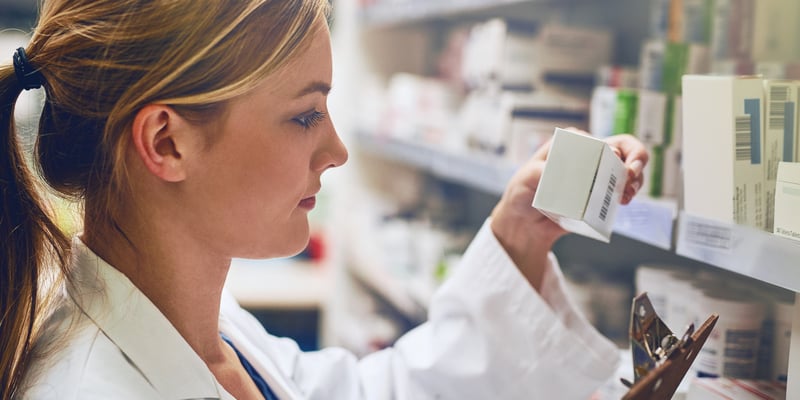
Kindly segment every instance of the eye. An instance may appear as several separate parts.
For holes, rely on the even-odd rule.
[[[296,123],[301,126],[305,129],[309,129],[316,126],[326,118],[327,113],[321,111],[313,110],[295,117],[292,120]]]

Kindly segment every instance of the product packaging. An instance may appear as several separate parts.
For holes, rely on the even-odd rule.
[[[542,174],[533,203],[534,207],[569,231],[586,236],[609,243],[614,219],[627,179],[627,171],[623,163],[607,143],[594,137],[562,129],[556,128],[545,168]]]
[[[795,112],[797,101],[794,82],[786,80],[764,80],[765,104],[765,142],[764,153],[765,163],[766,229],[769,233],[773,231],[774,211],[774,200],[778,167],[778,163],[782,161],[791,162],[795,159]]]
[[[779,162],[775,192],[775,206],[774,234],[796,240],[800,240],[800,201],[800,163],[795,163]]]
[[[763,150],[763,85],[761,77],[745,76],[712,76],[688,75],[683,78],[682,114],[683,118],[683,170],[692,172],[684,175],[684,207],[686,212],[704,217],[751,226],[761,229],[765,229],[765,204]]]

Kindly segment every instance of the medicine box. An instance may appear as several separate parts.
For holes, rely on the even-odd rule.
[[[793,162],[795,158],[794,152],[795,148],[795,132],[796,86],[795,81],[766,79],[764,83],[765,105],[765,143],[764,150],[765,172],[766,218],[766,228],[767,232],[773,232],[774,210],[774,198],[778,163],[782,161]]]
[[[778,167],[776,187],[774,199],[775,203],[774,234],[797,240],[800,240],[800,163],[780,162]]]
[[[616,213],[627,179],[627,171],[623,163],[606,142],[590,136],[562,129],[556,128],[547,159],[533,202],[535,208],[567,230],[605,242],[609,242]]]
[[[764,137],[763,133],[764,109],[763,81],[758,76],[719,76],[685,75],[683,79],[682,113],[683,117],[683,170],[692,172],[684,174],[684,208],[687,213],[728,222],[733,222],[762,229],[766,228],[765,173],[763,158]]]

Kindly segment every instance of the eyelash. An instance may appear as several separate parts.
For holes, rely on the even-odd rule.
[[[315,110],[293,118],[293,121],[305,129],[309,129],[317,126],[320,122],[324,120],[327,115],[327,113]]]

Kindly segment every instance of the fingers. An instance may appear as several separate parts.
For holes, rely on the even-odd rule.
[[[550,138],[535,151],[531,159],[537,161],[545,161],[549,152],[552,142],[552,138]]]
[[[630,166],[635,160],[640,160],[643,166],[649,161],[649,155],[643,143],[631,135],[624,134],[622,135],[614,135],[605,139],[608,144],[613,148],[616,148],[619,152],[620,158],[625,162],[626,166]]]
[[[632,168],[628,167],[628,178],[623,193],[621,200],[621,204],[629,204],[630,202],[640,189],[643,183],[644,174],[642,173],[641,166],[637,173],[636,168]],[[637,160],[636,162],[640,165],[642,164]]]
[[[628,171],[628,177],[621,201],[622,204],[628,204],[640,189],[643,183],[643,170],[649,159],[649,154],[643,144],[637,139],[630,135],[616,135],[605,139],[612,147],[617,155],[623,160]]]
[[[510,183],[511,186],[516,185],[521,185],[529,190],[535,191],[537,187],[545,166],[545,160],[534,157],[524,164],[515,174]]]

